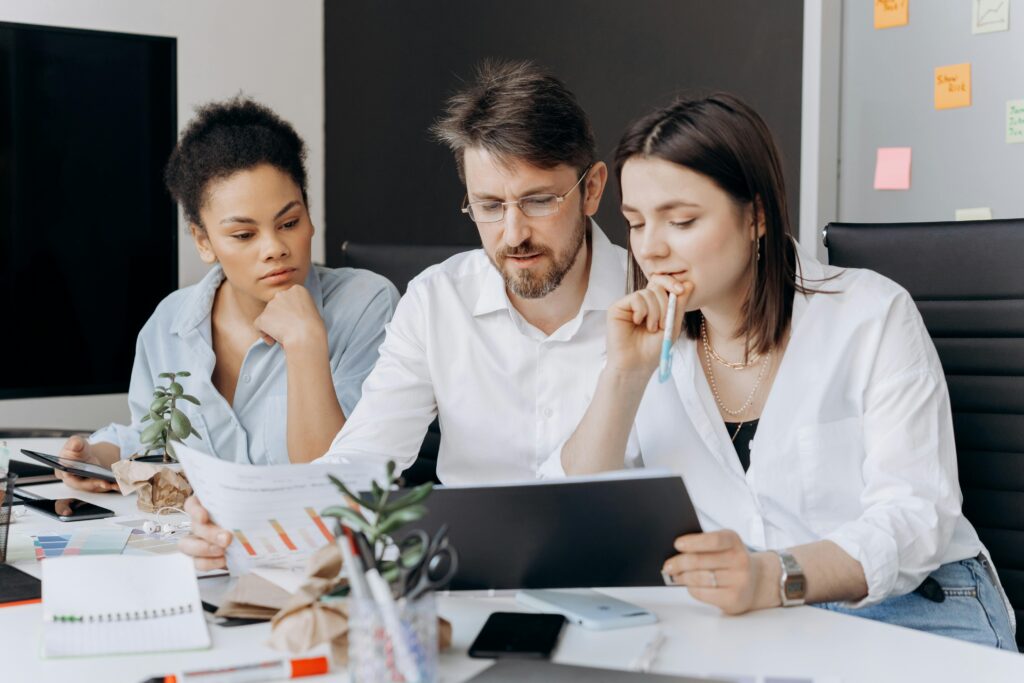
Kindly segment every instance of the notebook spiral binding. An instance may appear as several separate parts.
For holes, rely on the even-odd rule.
[[[128,611],[123,612],[103,613],[84,615],[48,615],[45,620],[56,623],[106,623],[136,621],[169,617],[192,613],[194,609],[192,603],[174,607]]]

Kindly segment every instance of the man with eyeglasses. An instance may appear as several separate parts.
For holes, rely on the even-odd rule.
[[[442,433],[436,473],[444,484],[469,484],[534,478],[539,465],[571,435],[589,404],[604,359],[606,310],[625,291],[626,251],[612,244],[593,220],[608,176],[607,166],[597,160],[591,124],[571,92],[557,79],[528,62],[483,63],[474,84],[450,98],[446,112],[433,129],[438,138],[452,149],[467,193],[461,211],[477,224],[483,248],[460,254],[426,270],[411,281],[387,329],[377,363],[362,386],[362,397],[322,460],[348,462],[365,458],[394,459],[402,470],[413,464],[430,423],[438,416]],[[230,533],[213,525],[194,497],[185,504],[193,519],[193,535],[180,544],[202,570],[222,567]]]
[[[473,84],[449,99],[446,111],[432,130],[453,152],[466,192],[461,211],[477,225],[483,248],[455,256],[424,271],[411,282],[388,327],[378,362],[364,384],[362,398],[324,459],[335,460],[372,456],[395,459],[401,468],[413,464],[429,424],[438,415],[441,433],[436,474],[444,484],[469,484],[534,478],[539,465],[571,434],[589,404],[604,357],[606,310],[625,291],[625,250],[613,245],[593,221],[607,180],[607,166],[596,158],[594,137],[588,119],[572,93],[559,80],[528,62],[483,63]]]

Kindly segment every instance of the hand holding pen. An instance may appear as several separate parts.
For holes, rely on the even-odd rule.
[[[614,371],[640,375],[646,381],[656,369],[660,367],[659,380],[666,381],[671,372],[671,350],[681,331],[683,320],[693,289],[692,283],[679,281],[667,275],[652,274],[647,287],[628,295],[609,308],[608,315],[607,367]]]

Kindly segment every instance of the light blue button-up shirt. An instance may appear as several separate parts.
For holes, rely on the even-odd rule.
[[[289,464],[287,445],[287,373],[285,353],[279,344],[268,345],[261,338],[248,349],[240,370],[233,404],[229,404],[210,381],[216,360],[212,345],[211,314],[215,293],[225,276],[221,268],[217,265],[197,284],[171,293],[159,305],[138,336],[129,392],[131,425],[112,424],[94,433],[88,441],[118,444],[123,459],[145,450],[140,441],[141,432],[149,423],[140,421],[147,414],[156,384],[167,384],[158,374],[187,370],[192,376],[180,380],[186,392],[200,399],[200,407],[184,401],[178,403],[202,438],[190,437],[186,444],[229,461],[257,464]],[[373,366],[400,294],[386,278],[367,271],[349,268],[331,269],[313,266],[304,284],[323,317],[328,337],[330,365],[338,400],[345,415],[350,415],[360,397],[361,385]]]

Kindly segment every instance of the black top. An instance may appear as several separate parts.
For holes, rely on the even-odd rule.
[[[725,422],[725,426],[732,441],[738,456],[744,472],[748,471],[750,464],[750,443],[755,435],[759,419],[741,423],[731,422]]]

